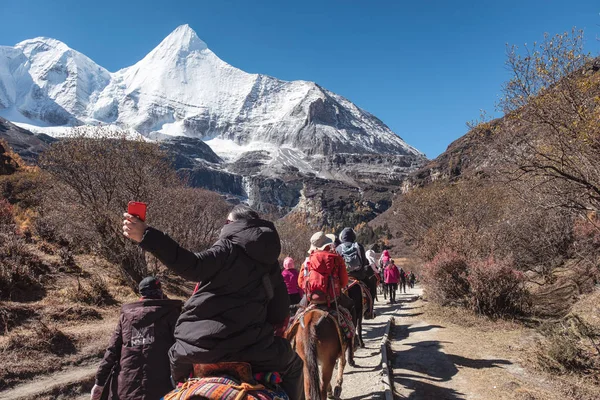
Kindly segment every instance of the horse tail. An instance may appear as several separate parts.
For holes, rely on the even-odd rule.
[[[309,375],[309,394],[308,398],[312,400],[316,400],[320,399],[320,381],[318,364],[316,332],[316,322],[310,319],[307,327],[304,331],[305,334],[304,343],[306,343],[306,355],[305,353],[307,370]]]

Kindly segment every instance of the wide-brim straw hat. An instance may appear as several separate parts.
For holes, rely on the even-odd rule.
[[[311,245],[309,251],[309,253],[316,250],[324,250],[328,246],[334,243],[334,242],[330,236],[325,234],[325,233],[321,231],[312,235],[310,241]]]

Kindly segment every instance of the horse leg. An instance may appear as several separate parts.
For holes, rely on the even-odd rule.
[[[338,368],[337,372],[336,385],[334,389],[333,394],[334,399],[340,399],[341,394],[342,390],[343,379],[343,375],[346,363],[346,361],[343,352],[343,347],[339,358]]]
[[[330,385],[332,377],[336,359],[332,359],[328,358],[321,366],[321,386],[320,391],[321,395],[321,399],[325,400],[328,396],[328,393],[331,389],[331,385]]]
[[[354,352],[354,342],[356,339],[357,341],[356,336],[354,336],[352,342],[349,343],[347,347],[347,360],[348,364],[352,367],[356,367],[353,354]]]
[[[365,345],[362,336],[362,322],[363,318],[361,314],[358,318],[357,334],[358,342],[361,348],[365,348]]]

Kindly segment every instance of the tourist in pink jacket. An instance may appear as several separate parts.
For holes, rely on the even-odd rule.
[[[299,303],[302,298],[304,293],[298,284],[298,278],[299,272],[295,267],[294,260],[290,257],[285,257],[283,264],[283,268],[282,275],[285,282],[290,299],[290,304],[295,305]]]
[[[384,272],[384,276],[385,282],[389,289],[390,299],[390,304],[395,304],[397,286],[400,279],[400,272],[392,259],[385,268]]]

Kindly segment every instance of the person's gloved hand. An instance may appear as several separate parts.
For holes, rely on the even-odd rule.
[[[92,389],[91,394],[91,400],[99,400],[101,397],[103,390],[104,387],[95,384]]]

